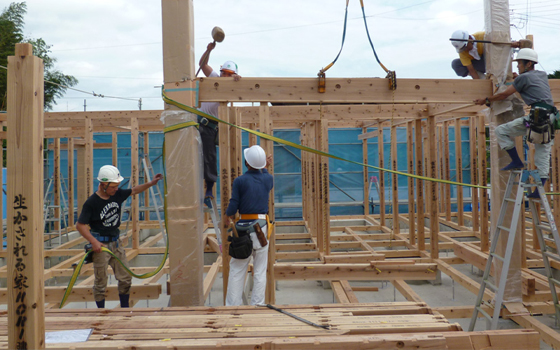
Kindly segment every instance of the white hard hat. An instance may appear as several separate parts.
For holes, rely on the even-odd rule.
[[[111,165],[106,165],[101,167],[99,171],[97,180],[101,182],[104,182],[119,183],[125,179],[120,175],[120,174],[119,170],[115,167]]]
[[[458,39],[456,40],[452,40],[451,42],[452,44],[456,49],[458,53],[464,50],[464,49],[468,43],[470,36],[468,32],[463,30],[457,30],[452,34],[451,39]]]
[[[529,48],[524,48],[520,49],[514,61],[521,60],[526,60],[538,63],[538,56],[536,52],[533,49]]]
[[[244,154],[246,162],[253,168],[258,169],[263,169],[266,165],[266,155],[264,150],[258,145],[255,145],[251,147],[244,150]]]
[[[236,63],[232,61],[227,61],[221,66],[220,70],[224,70],[229,71],[235,74],[238,74],[238,68]]]

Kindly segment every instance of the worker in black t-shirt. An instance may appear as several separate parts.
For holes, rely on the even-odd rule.
[[[115,277],[118,281],[118,288],[121,307],[129,307],[129,294],[132,278],[125,268],[121,266],[115,258],[108,253],[101,250],[102,246],[113,252],[124,264],[128,266],[127,260],[124,248],[119,240],[119,228],[121,221],[121,205],[129,196],[143,192],[163,178],[162,174],[157,174],[152,181],[136,186],[131,189],[118,189],[119,183],[124,179],[117,168],[111,165],[106,165],[100,168],[98,176],[99,185],[98,190],[85,201],[76,226],[80,234],[91,243],[93,252],[93,260],[95,280],[93,290],[94,298],[98,308],[105,308],[105,294],[107,283],[107,270],[108,264],[112,267]]]

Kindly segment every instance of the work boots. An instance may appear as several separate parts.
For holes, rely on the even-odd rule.
[[[105,299],[104,299],[100,301],[97,301],[95,302],[98,308],[105,308]]]
[[[527,194],[527,198],[536,199],[540,199],[540,195],[538,189],[539,188],[535,188],[534,192],[528,195]],[[547,178],[541,178],[542,184],[544,186],[547,180]]]
[[[504,171],[515,170],[523,169],[525,166],[521,159],[520,159],[516,149],[514,146],[514,148],[507,150],[506,150],[510,157],[511,157],[512,161],[510,164],[500,170]]]
[[[128,308],[129,306],[129,294],[119,294],[119,296],[121,308]]]
[[[208,197],[213,198],[213,194],[212,190],[213,190],[214,183],[215,182],[206,180],[206,187],[205,198]]]

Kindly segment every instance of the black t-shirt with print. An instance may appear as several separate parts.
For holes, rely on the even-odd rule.
[[[103,236],[118,236],[121,219],[121,204],[131,195],[132,189],[118,189],[115,194],[115,195],[106,200],[99,197],[96,192],[88,198],[84,204],[78,222],[82,224],[86,224],[90,225],[91,231],[98,233]]]

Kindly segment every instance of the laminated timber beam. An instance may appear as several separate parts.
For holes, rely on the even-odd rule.
[[[275,276],[277,280],[343,280],[356,281],[361,280],[372,281],[381,280],[385,281],[398,279],[403,280],[436,280],[437,264],[433,263],[410,264],[400,263],[375,262],[370,264],[311,264],[299,263],[295,264],[277,263],[275,266]]]
[[[387,89],[387,80],[376,78],[331,78],[327,80],[326,93],[317,93],[317,78],[257,78],[245,77],[239,81],[221,78],[211,78],[201,79],[199,85],[199,100],[206,102],[246,102],[261,101],[291,103],[311,102],[318,103],[434,103],[471,103],[474,99],[492,94],[492,84],[486,80],[432,79],[399,79],[399,88],[394,91]]]

